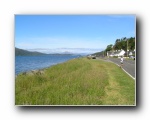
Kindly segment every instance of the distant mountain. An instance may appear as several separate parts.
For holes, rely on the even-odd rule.
[[[15,48],[15,56],[31,56],[42,55],[46,55],[46,54],[38,52],[32,52],[25,50],[17,48]]]

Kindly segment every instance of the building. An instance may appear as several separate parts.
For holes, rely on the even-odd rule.
[[[108,58],[109,56],[112,57],[116,56],[117,57],[124,56],[125,52],[124,50],[118,50],[114,51],[108,51],[107,54]]]

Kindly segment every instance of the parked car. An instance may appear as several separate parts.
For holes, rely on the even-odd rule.
[[[96,56],[92,56],[92,59],[96,59]]]

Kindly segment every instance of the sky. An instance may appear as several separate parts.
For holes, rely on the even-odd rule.
[[[62,52],[76,51],[80,52],[81,49],[81,51],[96,52],[104,50],[109,44],[114,44],[116,40],[125,37],[129,38],[130,37],[135,37],[136,31],[136,19],[135,15],[15,15],[15,47],[23,49],[38,51],[43,52],[51,52],[53,51]]]

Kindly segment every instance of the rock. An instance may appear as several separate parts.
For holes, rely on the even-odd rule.
[[[32,70],[31,72],[36,75],[40,75],[44,74],[44,71],[42,70]]]
[[[27,72],[23,72],[22,75],[40,75],[44,74],[44,70],[34,70]]]

